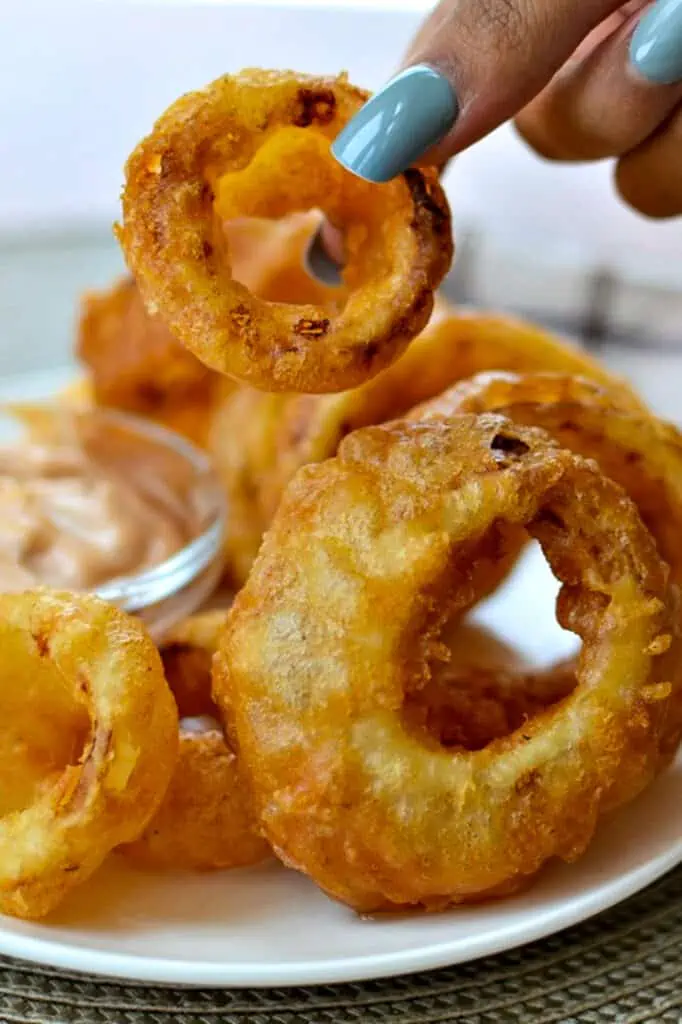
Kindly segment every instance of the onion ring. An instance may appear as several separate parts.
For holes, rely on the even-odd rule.
[[[186,95],[169,109],[128,159],[119,241],[149,309],[159,313],[174,335],[210,368],[269,391],[336,391],[362,383],[395,360],[429,319],[434,291],[450,265],[452,253],[449,209],[435,169],[411,169],[383,186],[363,181],[344,170],[329,154],[330,142],[368,96],[342,77],[323,78],[284,72],[248,70],[219,79],[202,91]],[[348,297],[342,307],[269,303],[233,278],[222,222],[242,217],[276,217],[319,206],[344,232]]]
[[[264,518],[269,521],[289,480],[302,465],[321,461],[334,455],[342,439],[353,430],[403,416],[416,405],[436,396],[456,382],[483,371],[494,370],[552,371],[583,376],[597,381],[613,395],[613,401],[625,408],[644,409],[641,400],[624,380],[613,375],[588,355],[562,339],[521,320],[453,309],[440,299],[430,323],[398,361],[380,375],[359,388],[336,395],[291,395],[284,411],[277,441],[276,459],[271,476],[263,481]]]
[[[211,661],[217,646],[218,633],[225,621],[225,611],[211,611],[194,616],[177,626],[165,640],[161,653],[168,682],[177,702],[180,716],[179,756],[177,766],[163,801],[142,835],[120,851],[138,863],[151,868],[198,870],[226,869],[253,864],[267,857],[272,851],[258,833],[254,813],[240,774],[238,760],[225,738],[217,720],[217,711],[211,700]]]
[[[463,381],[432,401],[414,409],[409,416],[420,420],[463,413],[499,413],[517,422],[543,428],[563,447],[597,461],[605,474],[622,486],[637,506],[642,519],[653,535],[663,558],[670,565],[675,583],[682,582],[682,434],[675,426],[648,415],[614,406],[612,394],[594,382],[558,374],[541,373],[525,375],[497,372],[480,374],[468,381]]]
[[[462,382],[432,401],[414,409],[410,416],[421,420],[463,413],[500,413],[519,423],[543,428],[563,447],[597,461],[603,473],[620,485],[635,503],[642,519],[656,541],[660,554],[670,567],[672,581],[680,588],[682,582],[682,433],[673,424],[662,422],[654,416],[613,407],[613,395],[594,382],[556,374],[517,375],[506,373],[488,373]],[[667,747],[671,758],[676,751],[682,734],[682,676],[675,672],[675,695],[667,722]]]
[[[227,497],[229,512],[224,548],[225,576],[236,589],[247,577],[259,548],[267,524],[263,509],[263,490],[271,478],[273,467],[276,463],[277,432],[288,396],[260,392],[247,388],[239,388],[225,399],[215,412],[209,437],[209,449]]]
[[[175,340],[160,319],[147,313],[133,278],[123,278],[107,291],[87,294],[82,300],[77,342],[77,356],[88,368],[96,404],[137,413],[175,430],[199,444],[205,445],[211,409],[220,379]]]
[[[362,912],[417,904],[431,909],[506,891],[534,874],[552,857],[575,858],[587,847],[602,813],[637,794],[656,775],[670,694],[669,671],[681,654],[665,567],[631,500],[591,462],[558,447],[544,432],[487,414],[365,428],[345,439],[336,458],[301,470],[288,489],[247,582],[231,607],[214,666],[214,700],[228,706],[265,834],[280,858],[311,876],[323,889]],[[500,519],[518,523],[539,540],[562,589],[557,608],[559,621],[583,638],[575,691],[510,734],[478,751],[445,750],[415,734],[404,717],[404,696],[429,681],[429,660],[442,622],[461,613],[475,600],[488,553],[485,540]]]
[[[39,918],[51,911],[70,890],[88,878],[117,844],[134,839],[155,813],[173,772],[177,750],[177,714],[156,649],[139,622],[97,598],[41,591],[0,595],[0,640],[7,670],[2,690],[4,703],[2,755],[0,759],[0,912],[24,918]]]
[[[432,398],[457,381],[484,370],[509,369],[557,371],[578,374],[599,381],[623,407],[642,409],[642,403],[625,381],[613,375],[592,358],[567,342],[522,320],[452,308],[438,298],[431,321],[397,362],[361,387],[333,395],[290,395],[273,402],[272,396],[249,389],[228,397],[217,411],[208,445],[225,485],[232,511],[226,561],[235,584],[244,582],[260,543],[289,481],[301,466],[333,457],[342,439],[353,430],[403,416],[417,404]],[[509,551],[518,550],[518,544],[509,538]]]

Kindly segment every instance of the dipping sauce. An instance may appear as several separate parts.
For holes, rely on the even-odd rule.
[[[185,546],[195,530],[184,504],[174,492],[171,479],[166,483],[155,474],[155,467],[137,463],[130,448],[125,459],[114,443],[111,458],[107,458],[107,446],[101,435],[93,446],[78,439],[55,438],[54,443],[31,437],[11,445],[0,445],[0,591],[22,590],[41,584],[68,590],[89,590],[118,577],[134,574],[161,563]]]

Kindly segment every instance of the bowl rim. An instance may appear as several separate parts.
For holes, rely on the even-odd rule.
[[[186,460],[207,495],[209,524],[200,533],[163,561],[138,572],[114,577],[90,589],[90,593],[128,612],[140,612],[178,594],[221,557],[227,522],[227,502],[216,471],[210,456],[180,434],[160,424],[130,412],[99,406],[64,406],[53,400],[20,401],[0,402],[0,414],[21,421],[21,409],[36,409],[64,420],[90,418],[124,428],[132,434],[172,451]]]

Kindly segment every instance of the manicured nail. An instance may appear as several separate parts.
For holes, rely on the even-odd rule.
[[[338,286],[343,283],[338,265],[326,250],[322,234],[322,226],[320,226],[311,239],[304,258],[304,264],[308,273],[323,284],[332,287]]]
[[[337,137],[332,146],[332,153],[341,164],[358,176],[374,182],[386,182],[407,169],[432,146],[442,139],[454,124],[458,113],[458,104],[453,88],[445,77],[428,65],[417,65],[407,69],[394,78],[367,102]]]
[[[652,82],[659,84],[671,84],[682,80],[682,0],[659,0],[641,20],[631,40],[630,49],[631,61],[638,72]]]

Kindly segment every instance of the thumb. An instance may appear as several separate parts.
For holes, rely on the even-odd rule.
[[[539,93],[588,33],[623,3],[618,0],[442,0],[421,28],[410,49],[403,70],[370,99],[333,142],[332,151],[337,160],[356,175],[378,183],[393,178],[418,160],[440,165],[514,115]]]

